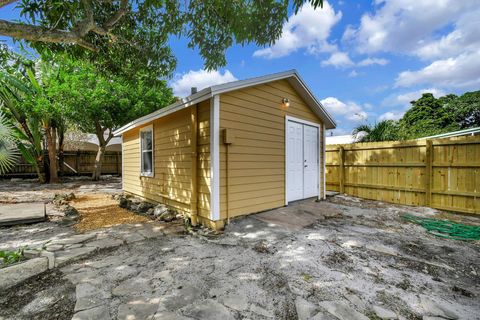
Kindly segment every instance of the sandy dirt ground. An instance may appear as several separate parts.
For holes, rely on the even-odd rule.
[[[450,215],[432,209],[399,206],[336,195],[323,202],[303,201],[272,211],[233,220],[224,233],[216,237],[206,237],[191,235],[170,235],[123,245],[113,249],[99,251],[91,256],[30,280],[0,296],[0,319],[99,319],[353,319],[480,319],[480,243],[439,238],[429,234],[421,227],[404,221],[401,216],[406,213],[429,217]],[[72,232],[72,228],[50,223],[0,229],[0,240],[10,244],[32,242],[43,236],[57,232]],[[454,216],[460,222],[478,224],[478,217]],[[99,188],[90,194],[101,194]]]

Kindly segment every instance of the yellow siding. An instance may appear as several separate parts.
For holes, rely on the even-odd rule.
[[[192,159],[191,138],[190,109],[186,109],[156,120],[141,127],[123,133],[123,155],[124,167],[123,178],[125,191],[154,202],[164,203],[184,212],[190,212]],[[198,127],[197,146],[198,156],[197,160],[198,206],[199,215],[208,217],[210,209],[210,164],[209,145],[210,141],[209,126],[209,100],[198,104]],[[153,124],[154,132],[154,177],[140,177],[140,157],[139,132],[141,128]]]
[[[222,219],[227,218],[227,166],[228,168],[228,218],[283,206],[285,202],[285,116],[287,115],[321,124],[321,120],[315,115],[291,85],[286,80],[282,80],[222,94],[220,98],[220,130],[227,128],[233,131],[235,136],[235,142],[228,146],[228,166],[226,148],[220,138],[220,210]],[[290,98],[290,107],[285,109],[282,105],[282,98]],[[323,156],[321,156],[319,173],[323,176]],[[321,188],[323,182],[321,177]]]

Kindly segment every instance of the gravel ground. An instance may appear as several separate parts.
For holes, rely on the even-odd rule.
[[[449,215],[432,209],[399,206],[341,196],[335,196],[324,202],[304,201],[277,210],[233,220],[222,235],[215,237],[171,235],[126,244],[112,250],[103,250],[88,258],[75,262],[23,284],[0,297],[0,319],[32,319],[36,311],[44,319],[94,319],[367,319],[389,318],[435,319],[480,319],[480,306],[478,302],[480,291],[480,244],[439,238],[429,235],[420,226],[404,222],[401,217],[405,212],[422,216]],[[29,232],[29,228],[39,228],[33,225],[14,233],[0,228],[0,240],[7,239],[13,244],[18,238],[29,242],[45,233]],[[478,217],[455,216],[457,220],[478,224]],[[289,224],[282,220],[282,216],[292,217]],[[56,227],[50,225],[49,234],[55,233]],[[41,313],[50,308],[57,311],[49,313]],[[39,224],[46,229],[49,224]]]

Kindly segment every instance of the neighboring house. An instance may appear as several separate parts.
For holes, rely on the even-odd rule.
[[[191,216],[193,225],[198,222],[216,229],[222,228],[229,218],[253,213],[286,205],[291,201],[314,197],[321,199],[325,197],[325,130],[335,128],[335,122],[314,96],[295,70],[213,86],[195,93],[169,106],[134,121],[117,130],[114,134],[122,136],[123,172],[123,190],[153,202],[164,203]]]
[[[99,142],[97,137],[95,134],[91,134],[77,133],[70,135],[67,134],[64,150],[67,151],[92,151],[97,152],[99,147]],[[121,152],[121,137],[113,137],[109,142],[106,147],[106,151],[114,151]]]
[[[326,135],[326,145],[346,144],[350,144],[358,142],[362,137],[366,135],[366,133],[364,132],[360,132],[356,135],[348,135],[330,136]]]
[[[445,133],[432,136],[424,137],[418,139],[416,140],[431,139],[436,139],[447,138],[465,136],[476,136],[480,135],[480,127],[474,127],[476,128],[471,128]]]

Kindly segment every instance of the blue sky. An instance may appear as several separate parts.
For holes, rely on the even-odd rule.
[[[334,1],[325,2],[324,8],[314,10],[306,3],[296,16],[292,14],[289,20],[284,26],[284,33],[274,46],[267,48],[259,48],[253,45],[232,47],[227,52],[227,66],[217,71],[207,72],[203,70],[203,61],[196,51],[187,48],[185,39],[172,38],[171,45],[178,59],[178,65],[174,77],[170,82],[176,94],[182,96],[187,95],[191,86],[203,87],[227,81],[247,78],[296,68],[317,97],[337,120],[338,128],[333,131],[334,135],[349,134],[356,125],[363,123],[372,123],[385,119],[397,119],[409,108],[409,101],[419,98],[422,92],[432,92],[436,97],[449,93],[457,94],[480,89],[480,8],[478,0],[416,0]],[[13,13],[11,8],[3,8],[0,17],[10,19]]]

